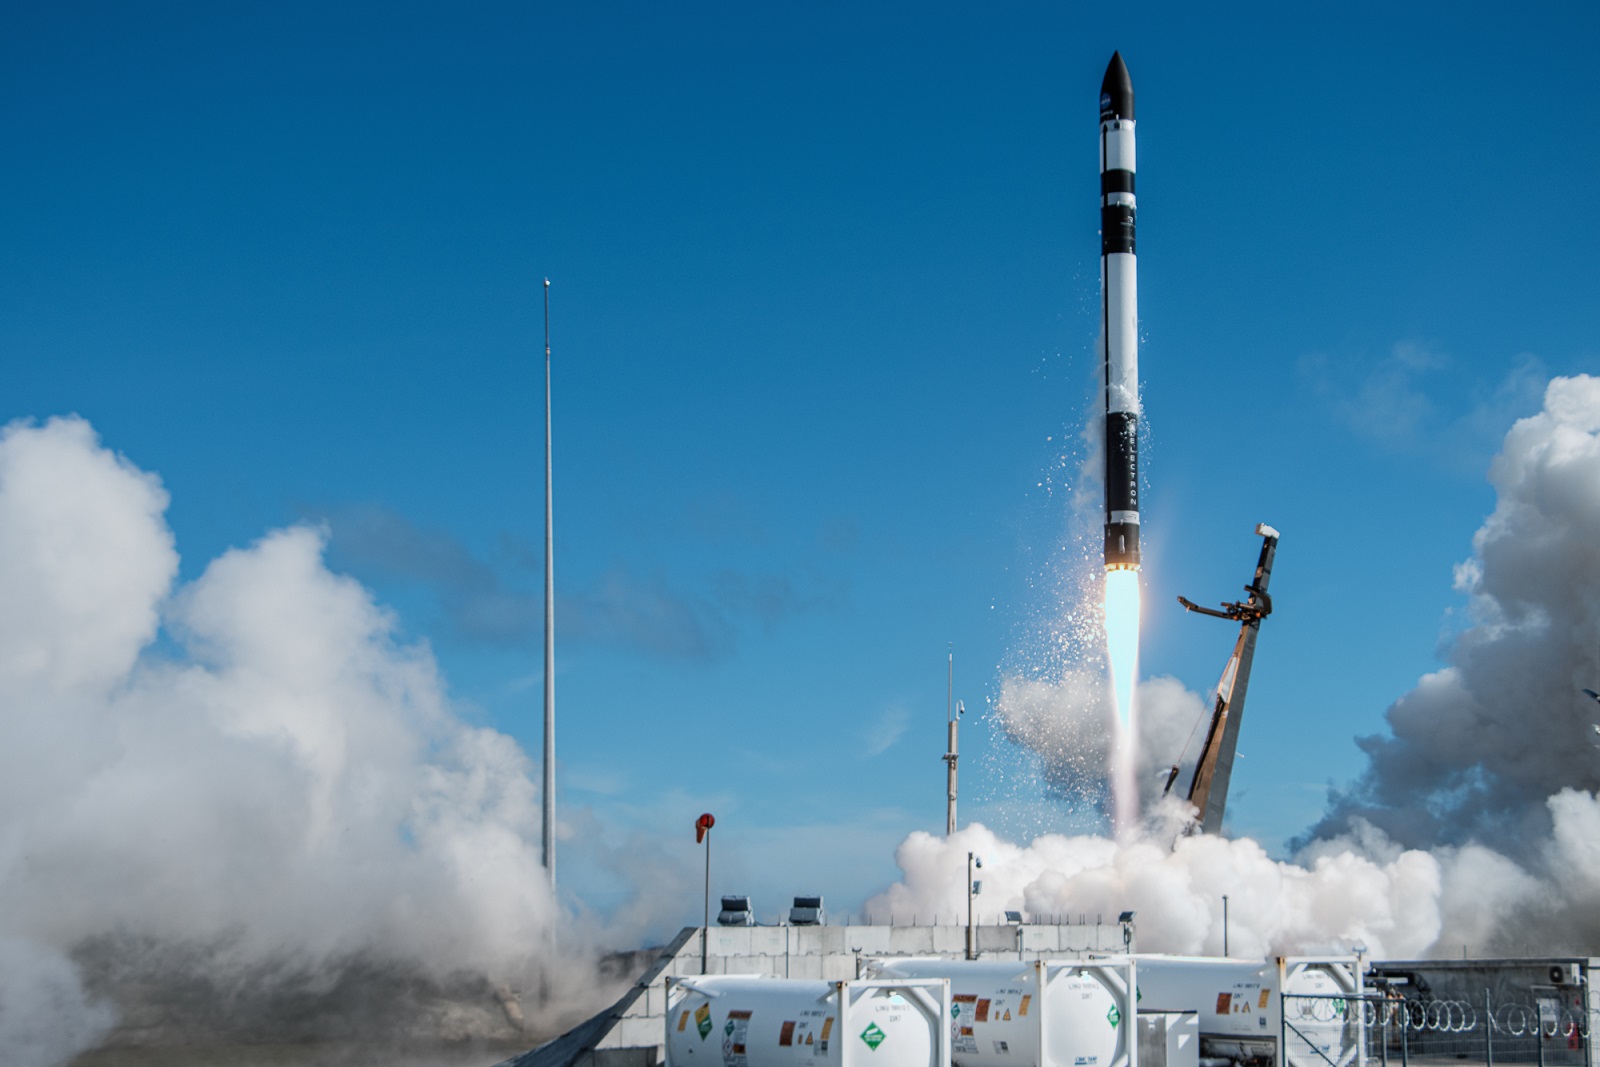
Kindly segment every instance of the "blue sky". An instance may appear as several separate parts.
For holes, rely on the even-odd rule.
[[[657,854],[665,867],[694,872],[693,817],[718,813],[719,889],[750,888],[767,907],[791,892],[822,891],[849,907],[894,878],[892,847],[911,829],[941,827],[945,648],[957,648],[957,694],[975,711],[1038,649],[1068,542],[1074,447],[1093,396],[1097,313],[1096,90],[1112,49],[1124,51],[1138,92],[1147,556],[1143,671],[1210,687],[1233,638],[1227,627],[1182,615],[1172,598],[1231,599],[1247,576],[1263,519],[1284,532],[1233,788],[1232,826],[1275,846],[1316,820],[1327,788],[1363,766],[1354,742],[1437,658],[1462,605],[1450,577],[1494,500],[1483,473],[1510,421],[1535,410],[1545,379],[1598,366],[1600,87],[1591,67],[1598,18],[1582,5],[1417,8],[1149,5],[469,6],[104,4],[18,10],[0,42],[0,417],[84,414],[112,447],[166,482],[184,575],[286,523],[326,522],[331,564],[365,582],[438,657],[464,713],[539,748],[540,280],[554,279],[561,794],[564,885],[594,908],[614,905],[619,857]],[[1026,763],[968,716],[964,813],[1015,833],[1051,828],[1052,806],[1001,802],[1033,794]]]

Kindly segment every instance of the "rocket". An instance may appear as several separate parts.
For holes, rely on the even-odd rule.
[[[1134,95],[1127,67],[1118,51],[1109,63],[1101,86],[1100,117],[1102,343],[1104,347],[1105,411],[1105,569],[1140,569],[1138,440],[1139,402],[1137,359],[1137,277],[1135,243],[1135,134]]]

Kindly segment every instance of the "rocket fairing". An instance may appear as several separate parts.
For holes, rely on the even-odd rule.
[[[1134,94],[1127,68],[1119,52],[1112,56],[1102,83],[1100,101],[1102,341],[1104,348],[1105,407],[1105,568],[1109,570],[1140,568],[1138,440],[1139,402],[1137,359],[1137,303]]]

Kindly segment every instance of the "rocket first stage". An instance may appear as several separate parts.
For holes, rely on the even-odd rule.
[[[1140,567],[1138,441],[1139,401],[1137,359],[1137,277],[1135,243],[1135,132],[1134,95],[1127,68],[1119,52],[1113,55],[1101,85],[1100,108],[1102,338],[1104,346],[1105,404],[1105,566],[1107,570],[1136,570]]]

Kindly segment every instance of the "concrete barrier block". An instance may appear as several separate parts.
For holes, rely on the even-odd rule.
[[[941,928],[933,927],[892,927],[890,931],[890,942],[889,953],[895,955],[924,955],[934,952],[934,931]]]
[[[797,979],[820,980],[824,977],[823,972],[825,958],[819,954],[812,954],[800,956],[791,956],[789,963],[789,977]]]
[[[856,968],[856,957],[852,955],[823,956],[823,971],[822,976],[825,980],[832,981],[851,980],[857,977]]]
[[[984,954],[1016,954],[1019,949],[1018,936],[1015,926],[981,926],[974,929],[976,949]]]
[[[820,953],[825,955],[838,954],[847,952],[847,929],[842,926],[823,926],[813,928],[816,935],[815,939]]]
[[[786,950],[786,927],[759,927],[747,929],[750,936],[750,947],[747,951],[751,953],[782,956]]]
[[[742,927],[713,927],[710,933],[709,949],[711,954],[720,956],[745,955],[752,953],[752,936],[756,928]]]
[[[855,926],[845,928],[847,950],[865,955],[877,955],[887,953],[890,949],[891,940],[890,936],[891,928],[884,926]]]

